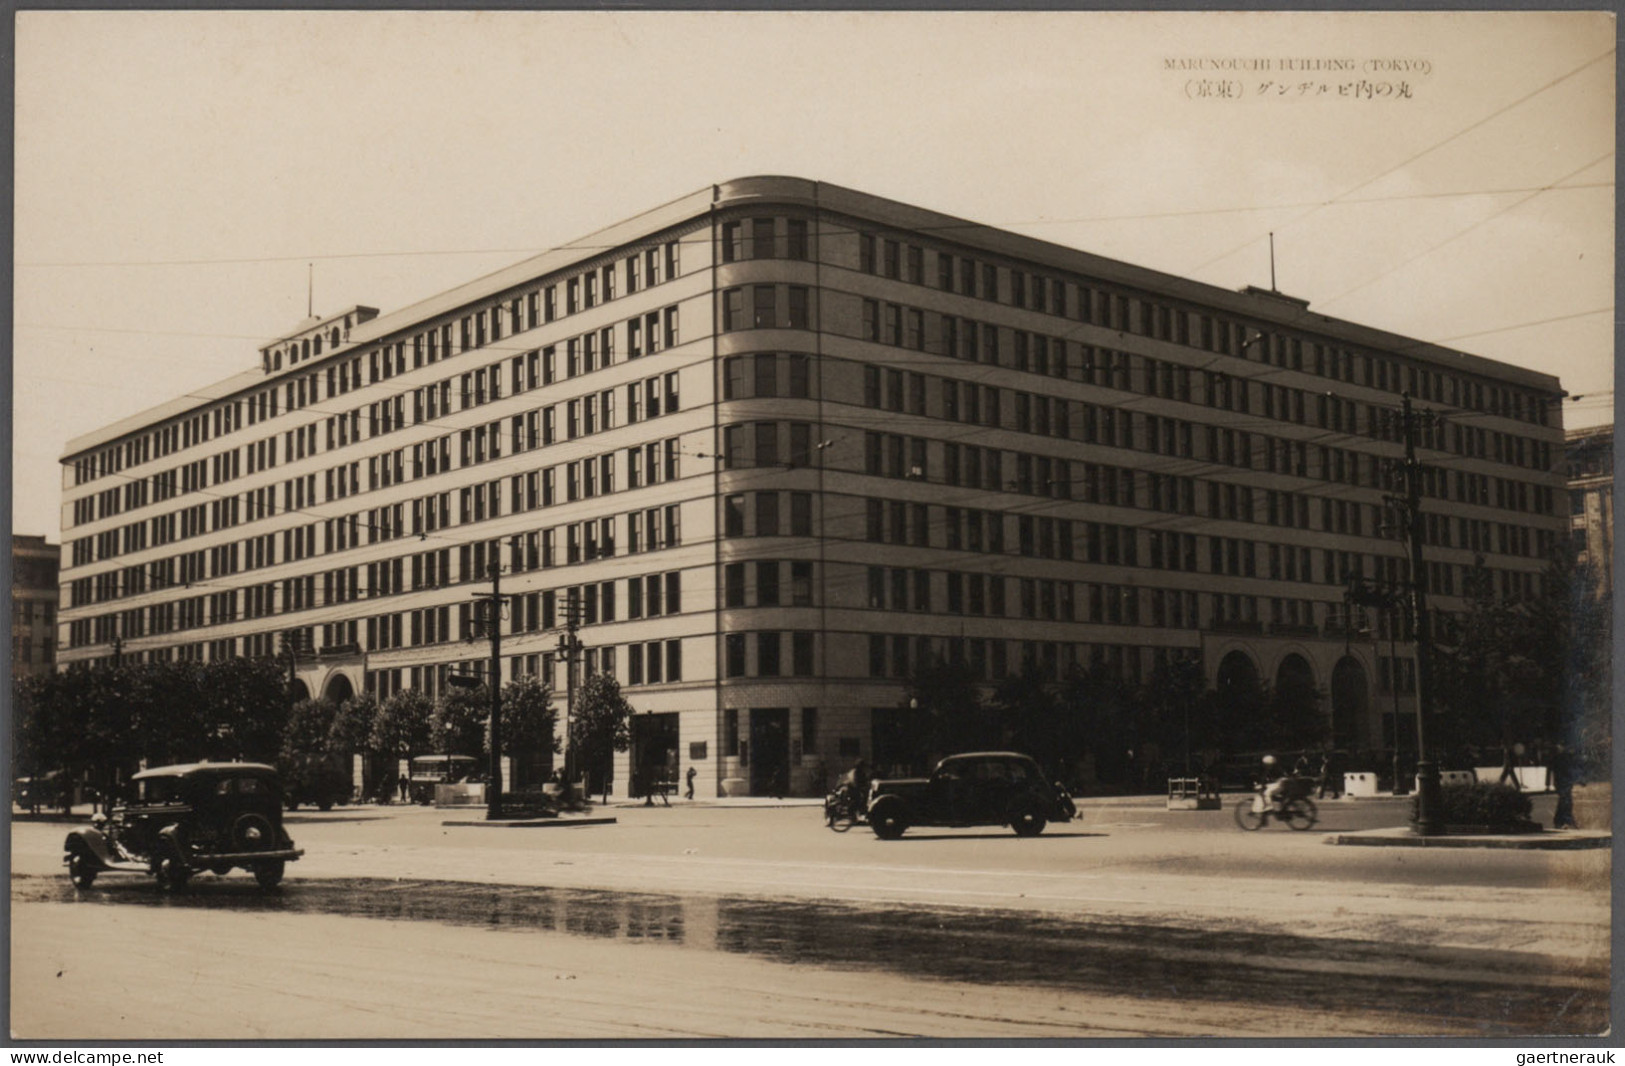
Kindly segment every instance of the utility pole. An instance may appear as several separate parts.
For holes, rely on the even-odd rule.
[[[1402,396],[1402,414],[1405,437],[1405,516],[1410,558],[1409,616],[1416,645],[1417,671],[1417,815],[1416,830],[1419,835],[1436,835],[1443,831],[1440,777],[1437,765],[1427,747],[1426,720],[1431,709],[1432,687],[1431,662],[1431,635],[1429,631],[1425,592],[1426,574],[1423,554],[1424,522],[1420,504],[1421,496],[1422,468],[1416,457],[1416,440],[1419,422],[1433,423],[1434,412],[1414,413],[1409,392]]]
[[[486,608],[475,615],[488,627],[491,644],[491,666],[489,686],[491,693],[489,736],[490,755],[487,790],[487,820],[495,820],[501,818],[503,777],[501,766],[502,748],[501,715],[501,654],[500,625],[504,598],[500,593],[500,565],[493,560],[489,567],[492,584],[492,593],[475,597],[475,602]]]
[[[578,600],[567,596],[562,605],[564,620],[564,631],[558,638],[558,650],[565,663],[566,679],[566,697],[564,723],[564,780],[566,788],[572,787],[575,779],[574,753],[571,732],[575,686],[575,663],[582,647],[577,635],[580,619],[580,604]]]
[[[290,691],[297,682],[297,655],[296,646],[298,642],[299,629],[293,628],[283,631],[284,647],[288,661],[288,680]]]
[[[1397,511],[1401,521],[1399,529],[1407,544],[1408,580],[1401,588],[1371,588],[1358,581],[1351,584],[1350,601],[1362,605],[1401,609],[1415,643],[1416,667],[1417,818],[1415,831],[1420,835],[1436,835],[1444,831],[1439,770],[1427,747],[1427,722],[1432,700],[1432,636],[1429,630],[1426,602],[1426,572],[1423,554],[1425,523],[1421,508],[1422,467],[1416,456],[1416,443],[1420,425],[1432,425],[1438,416],[1433,411],[1415,412],[1408,392],[1402,396],[1401,422],[1404,435],[1404,457],[1401,468],[1403,496],[1387,496],[1384,501]],[[1397,713],[1398,659],[1394,655],[1391,679],[1395,693],[1395,790],[1399,788],[1398,770],[1399,722]]]

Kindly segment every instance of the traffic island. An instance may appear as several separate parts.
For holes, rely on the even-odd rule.
[[[448,827],[498,827],[521,828],[593,826],[617,824],[615,816],[594,816],[561,814],[547,817],[535,817],[529,816],[491,820],[481,819],[467,819],[445,820],[441,824]]]
[[[1490,848],[1532,850],[1579,850],[1611,847],[1611,833],[1606,830],[1544,830],[1522,833],[1449,832],[1428,836],[1418,835],[1408,827],[1391,828],[1329,834],[1323,839],[1326,844],[1354,846],[1400,847]]]

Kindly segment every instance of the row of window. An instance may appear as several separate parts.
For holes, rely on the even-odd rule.
[[[1093,280],[1077,282],[983,261],[864,232],[859,234],[859,270],[925,286],[929,277],[938,289],[1223,354],[1392,392],[1408,392],[1423,400],[1485,412],[1540,425],[1549,425],[1548,397],[1534,391],[1483,382],[1412,365],[1379,353],[1354,350],[1335,342],[1284,332],[1274,325],[1231,319],[1198,309],[1172,306],[1146,294],[1117,289]],[[927,266],[927,254],[936,259],[936,271]]]
[[[364,417],[373,437],[449,414],[451,378],[413,392],[413,422],[407,423],[404,394],[328,418],[325,423],[327,451],[364,439],[359,428]],[[246,450],[248,474],[274,467],[278,462],[275,437],[178,467],[182,493],[199,491],[242,475],[241,453]],[[94,508],[89,497],[73,504],[75,525],[146,504],[147,483],[153,484],[155,500],[173,497],[175,471],[167,471],[128,483],[121,501],[117,489],[98,493]],[[625,386],[628,423],[633,423],[679,410],[677,372],[671,372]],[[613,390],[566,402],[566,439],[614,427]],[[509,426],[515,453],[557,440],[556,405],[512,417]],[[501,363],[462,375],[463,410],[501,397]],[[478,430],[460,432],[462,465],[500,457],[500,427],[496,422]],[[283,460],[290,462],[318,453],[316,422],[283,433]],[[444,447],[441,441],[414,445],[414,477],[451,468],[431,451],[425,464],[424,451]],[[513,359],[514,392],[520,392],[533,376],[537,352]],[[385,487],[402,479],[398,463],[369,476],[369,488]],[[341,498],[357,491],[355,478],[331,483],[326,499]],[[667,342],[675,343],[676,307],[665,309]],[[591,363],[578,372],[575,340],[570,341],[570,376],[597,368]],[[548,348],[542,366],[552,367],[552,348]],[[376,471],[379,457],[371,457],[368,469]],[[286,507],[304,507],[289,497]],[[659,322],[660,311],[649,316]],[[635,336],[635,323],[628,325]]]
[[[1011,418],[1006,418],[1000,388],[869,364],[863,368],[863,404],[869,407],[992,427],[1011,426],[1018,431],[1071,438],[1076,425],[1080,441],[1191,456],[1191,422],[1142,414],[1143,431],[1136,433],[1134,412],[1011,390]],[[1265,417],[1396,443],[1404,441],[1397,411],[1323,395],[1313,397],[1301,390],[1259,383]],[[1426,421],[1421,429],[1420,446],[1545,472],[1551,470],[1551,444],[1461,424]],[[1118,352],[1111,361],[1087,367],[1084,380],[1191,403],[1190,368]],[[1208,406],[1250,414],[1252,383],[1206,370],[1200,399]],[[1359,407],[1366,409],[1363,426],[1357,418]],[[1143,387],[1132,388],[1131,379],[1138,377]],[[1219,427],[1208,425],[1209,440]]]
[[[318,402],[322,375],[312,372],[282,382],[272,386],[243,399],[229,401],[74,461],[75,485],[106,476]],[[558,284],[497,301],[482,311],[426,329],[410,338],[385,344],[367,353],[368,383],[376,383],[408,371],[408,347],[413,370],[499,340],[558,318]],[[617,277],[624,277],[628,294],[677,276],[681,267],[677,241],[633,254],[565,281],[565,311],[568,315],[614,298]],[[632,320],[628,327],[628,356],[641,355],[646,317],[650,351],[676,344],[677,314],[674,307]],[[285,354],[291,363],[320,356],[322,334],[262,352],[267,374],[280,370]],[[362,387],[361,355],[326,368],[326,395],[331,398]],[[396,427],[400,424],[398,406],[375,416],[374,427],[393,414]],[[514,376],[518,380],[525,357],[514,359]],[[568,342],[573,353],[580,339]],[[340,331],[333,329],[334,346]]]

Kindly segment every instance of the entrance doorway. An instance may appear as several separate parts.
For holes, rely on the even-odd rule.
[[[1331,695],[1334,742],[1337,747],[1352,750],[1370,745],[1368,680],[1364,666],[1352,656],[1345,656],[1334,667],[1331,680]]]
[[[630,721],[631,784],[629,796],[646,796],[658,788],[670,792],[675,790],[678,778],[678,752],[679,734],[677,713],[634,715]]]
[[[789,712],[787,708],[753,708],[750,712],[750,791],[752,795],[785,795],[789,785]]]

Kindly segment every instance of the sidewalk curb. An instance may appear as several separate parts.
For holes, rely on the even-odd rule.
[[[617,824],[617,818],[611,817],[522,819],[492,821],[478,820],[448,820],[440,822],[443,826],[454,827],[521,828],[570,827]]]
[[[1327,835],[1324,842],[1331,845],[1356,846],[1441,848],[1485,848],[1519,850],[1575,850],[1611,848],[1611,834],[1602,830],[1558,831],[1513,835],[1466,834],[1454,835],[1419,836],[1407,828],[1364,831]]]

